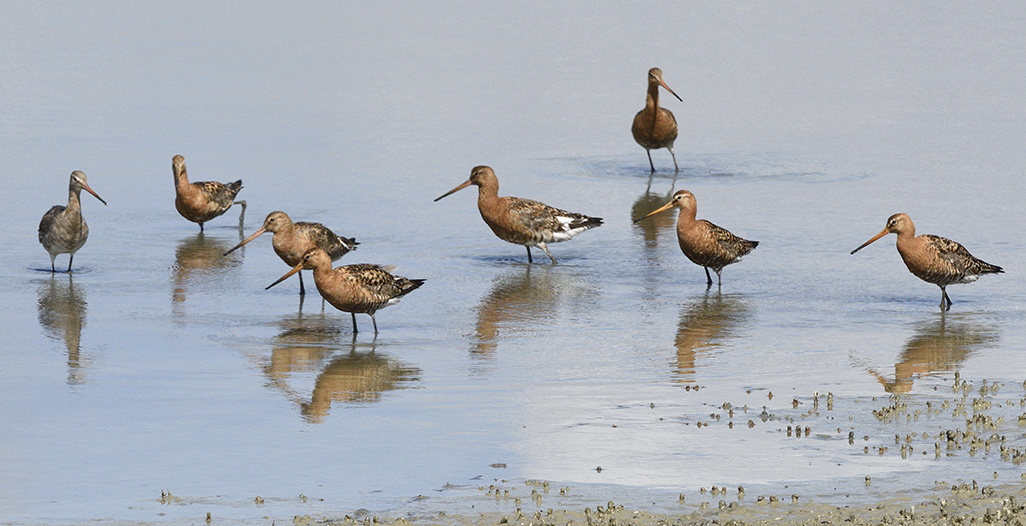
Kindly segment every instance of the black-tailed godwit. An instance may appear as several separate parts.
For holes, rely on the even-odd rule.
[[[673,149],[674,142],[678,135],[678,127],[672,112],[659,106],[659,87],[661,86],[679,100],[683,101],[663,80],[662,73],[659,68],[651,68],[648,73],[648,84],[645,108],[637,113],[633,121],[632,133],[637,143],[646,149],[652,172],[655,172],[650,150],[655,149],[666,148],[670,151],[675,167],[675,172],[679,172]]]
[[[676,192],[670,202],[642,217],[633,221],[637,222],[673,207],[680,209],[677,224],[677,235],[680,247],[687,258],[696,264],[704,267],[707,277],[707,287],[711,287],[712,281],[709,269],[713,269],[717,275],[717,283],[721,285],[721,271],[726,266],[739,261],[758,246],[759,242],[744,239],[706,220],[696,220],[697,204],[694,194],[686,190],[681,190]]]
[[[603,219],[558,209],[533,200],[508,196],[498,197],[499,183],[493,170],[487,166],[477,166],[472,171],[470,178],[465,182],[434,200],[435,202],[471,185],[479,186],[478,205],[481,216],[497,237],[508,242],[525,246],[527,250],[529,263],[533,261],[530,250],[532,246],[541,248],[550,258],[553,264],[558,263],[547,248],[547,243],[566,241],[587,230],[602,225]]]
[[[322,248],[312,248],[305,253],[300,263],[265,289],[271,288],[304,268],[313,270],[316,287],[323,298],[338,310],[351,313],[354,333],[358,332],[355,313],[369,313],[377,335],[375,311],[397,303],[400,298],[418,288],[424,283],[424,279],[411,279],[391,274],[395,267],[370,264],[345,265],[333,269],[331,257]]]
[[[56,205],[46,212],[39,223],[38,232],[39,241],[51,256],[51,271],[55,272],[54,260],[58,254],[70,253],[68,271],[71,271],[74,254],[84,245],[90,232],[81,212],[80,193],[83,189],[93,195],[105,205],[108,205],[98,194],[89,187],[86,176],[83,172],[77,170],[72,173],[70,178],[68,202],[66,206]]]
[[[293,222],[285,212],[275,211],[268,214],[261,228],[234,247],[224,253],[225,256],[248,243],[266,232],[273,232],[272,243],[274,252],[291,268],[301,263],[303,255],[311,248],[319,247],[329,255],[332,261],[337,260],[347,253],[355,249],[359,243],[354,239],[339,236],[321,223],[309,222]],[[302,275],[300,271],[300,294],[305,294]]]
[[[225,213],[235,203],[242,207],[239,224],[242,229],[246,207],[246,200],[235,201],[236,196],[242,188],[242,180],[227,184],[213,181],[190,183],[188,179],[184,156],[176,155],[173,159],[173,170],[176,193],[175,206],[179,213],[188,220],[198,223],[203,232],[204,223]]]
[[[914,224],[907,214],[897,213],[888,218],[885,228],[881,232],[850,252],[853,254],[889,233],[897,234],[896,247],[908,270],[922,280],[939,286],[942,292],[940,307],[943,312],[949,310],[952,303],[946,292],[946,285],[969,283],[977,280],[982,274],[1003,273],[1003,268],[985,262],[971,255],[961,244],[943,237],[927,234],[916,236]]]

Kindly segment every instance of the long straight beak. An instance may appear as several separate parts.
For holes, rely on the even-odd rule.
[[[857,248],[851,251],[850,254],[854,254],[858,251],[889,233],[888,229],[884,229],[884,230]]]
[[[668,203],[657,209],[642,217],[633,220],[633,224],[639,222],[642,220],[659,213],[673,207],[673,201]]]
[[[660,80],[660,85],[663,87],[670,93],[680,101],[683,102],[681,97],[676,94],[664,81]]]
[[[95,197],[99,200],[106,206],[107,202],[104,200],[94,191],[86,184],[83,184],[83,189],[84,189]]]
[[[268,290],[278,284],[295,274],[299,272],[303,269],[304,263],[305,262],[301,262],[291,270],[284,275],[273,283],[266,287],[265,286],[265,290]]]
[[[468,180],[455,188],[433,200],[435,202],[439,201],[439,200],[467,187],[473,183],[468,179]]]
[[[260,228],[254,233],[245,239],[237,245],[224,253],[223,256],[226,256],[237,249],[245,245],[257,237],[266,232],[266,228]]]

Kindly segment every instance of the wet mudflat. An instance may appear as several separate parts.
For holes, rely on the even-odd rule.
[[[286,13],[267,7],[209,10],[199,7],[12,8],[0,38],[8,52],[0,63],[0,143],[4,151],[0,274],[0,522],[13,524],[120,523],[261,523],[293,520],[459,522],[628,520],[762,520],[822,513],[919,518],[980,512],[1021,513],[1026,317],[1021,269],[1026,117],[1021,8],[919,9],[888,6],[795,8],[673,7],[583,9],[566,19],[565,7],[376,9],[305,6]],[[362,243],[337,263],[396,264],[401,275],[428,281],[395,306],[379,311],[376,339],[365,315],[355,336],[349,318],[312,294],[300,299],[296,278],[263,290],[289,269],[273,254],[267,235],[224,257],[273,210],[320,223]],[[604,225],[550,248],[560,265],[497,239],[481,220],[471,188],[433,204],[481,163],[496,169],[500,192],[603,218]],[[940,290],[908,274],[889,237],[850,255],[896,211],[910,214],[920,232],[949,236],[1007,273],[948,288],[953,310],[939,313]],[[681,188],[696,194],[699,215],[761,245],[723,273],[723,288],[706,289],[704,272],[679,253],[672,211],[633,225],[631,220],[663,205]],[[53,274],[34,230],[46,209],[65,200],[69,172],[79,169],[110,206],[82,200],[91,234],[71,273]],[[243,181],[248,217],[240,232],[237,208],[199,230],[174,212],[171,157],[185,155],[192,180]],[[683,101],[663,100],[680,122],[676,177],[668,151],[653,151],[656,175],[628,129],[644,102],[645,72],[656,65]],[[647,44],[652,22],[669,44]]]

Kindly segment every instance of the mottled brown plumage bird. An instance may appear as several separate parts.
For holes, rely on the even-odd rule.
[[[266,288],[270,288],[305,268],[313,270],[315,283],[320,294],[330,304],[341,311],[351,313],[353,323],[354,333],[358,332],[355,313],[365,313],[370,315],[376,335],[378,331],[376,325],[375,312],[380,309],[397,303],[401,297],[420,287],[426,281],[422,279],[411,279],[391,274],[394,266],[381,266],[373,264],[358,264],[341,266],[333,269],[330,256],[321,248],[312,248],[303,255],[302,261],[290,271]]]
[[[234,201],[236,196],[242,188],[242,180],[227,184],[213,181],[190,183],[187,174],[184,156],[176,155],[173,159],[173,170],[176,193],[175,207],[185,219],[198,223],[203,232],[204,223],[223,214],[234,204],[240,205],[242,209],[240,216],[240,229],[243,224],[246,207],[246,200]]]
[[[98,194],[89,187],[85,173],[76,170],[71,174],[69,186],[69,194],[67,206],[56,205],[46,212],[39,223],[38,232],[39,241],[51,256],[51,272],[55,272],[54,259],[59,254],[70,253],[68,271],[70,273],[74,255],[87,241],[89,230],[81,212],[80,193],[83,189],[93,195],[105,205],[108,205]]]
[[[642,217],[634,220],[635,223],[673,207],[680,209],[677,225],[677,235],[680,247],[687,258],[696,264],[704,267],[707,277],[707,286],[711,287],[712,281],[709,269],[713,269],[717,275],[717,283],[721,285],[721,271],[725,266],[739,261],[758,246],[759,242],[744,239],[706,220],[696,220],[697,204],[695,197],[690,191],[681,190],[676,192],[670,202]]]
[[[533,262],[530,248],[534,246],[541,248],[550,258],[553,264],[558,263],[547,248],[547,243],[567,241],[583,231],[602,225],[602,218],[592,217],[555,208],[536,201],[509,196],[503,197],[498,196],[499,183],[493,170],[487,166],[477,166],[472,171],[470,178],[465,182],[434,200],[436,202],[441,199],[471,185],[479,186],[478,206],[481,216],[497,237],[511,243],[523,245],[527,248],[529,262]]]
[[[663,87],[675,97],[683,101],[663,80],[662,73],[659,68],[651,68],[648,73],[648,84],[645,108],[637,113],[633,121],[632,133],[637,143],[646,149],[652,173],[655,172],[650,150],[655,149],[666,148],[670,151],[675,167],[675,171],[679,172],[673,149],[674,142],[678,135],[678,129],[676,121],[672,113],[667,109],[659,107],[659,86]]]
[[[307,222],[293,222],[285,212],[275,211],[268,214],[261,228],[234,247],[224,253],[225,256],[245,245],[265,232],[273,232],[272,245],[275,253],[291,268],[301,263],[303,255],[311,248],[319,247],[327,253],[332,261],[337,260],[347,253],[355,249],[359,243],[354,239],[339,236],[321,223]],[[302,275],[300,271],[300,294],[305,294]]]
[[[914,224],[907,214],[899,213],[891,216],[881,232],[851,252],[853,254],[889,233],[897,234],[896,247],[909,271],[922,280],[939,286],[942,291],[940,307],[943,312],[949,310],[952,303],[946,292],[946,285],[968,283],[978,280],[981,275],[991,273],[1003,273],[1003,268],[985,262],[971,255],[961,244],[943,237],[927,234],[916,236]]]

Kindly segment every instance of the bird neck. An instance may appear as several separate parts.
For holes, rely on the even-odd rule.
[[[499,186],[497,180],[485,180],[479,187],[479,191],[478,202],[487,202],[498,198],[498,192]]]
[[[73,189],[69,189],[69,194],[68,201],[66,209],[73,212],[76,211],[80,211],[81,207],[80,200],[80,194],[81,190]]]
[[[697,213],[697,209],[693,207],[688,208],[681,208],[679,213],[678,220],[678,225],[688,225],[694,223],[696,220]]]
[[[651,109],[656,110],[659,106],[659,88],[658,84],[649,84],[647,93],[646,98],[646,109]]]

